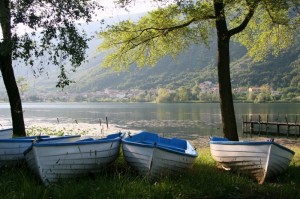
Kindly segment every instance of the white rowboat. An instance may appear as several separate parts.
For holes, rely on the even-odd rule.
[[[106,138],[96,139],[90,138],[74,142],[58,143],[36,143],[24,153],[28,165],[41,180],[46,185],[57,181],[61,179],[72,178],[101,171],[106,166],[114,161],[119,156],[121,138],[124,136],[124,133],[109,134]]]
[[[0,139],[3,139],[12,138],[13,132],[13,128],[8,128],[6,129],[0,129]]]
[[[161,137],[154,133],[142,132],[122,139],[122,146],[123,152],[125,159],[129,164],[131,166],[138,171],[141,175],[145,175],[153,178],[168,174],[180,173],[192,167],[198,155],[197,151],[192,146],[187,140],[183,140],[175,138],[165,138]]]
[[[24,161],[25,161],[24,152],[26,150],[36,141],[48,143],[54,142],[71,141],[79,140],[80,139],[80,135],[75,135],[73,136],[62,136],[56,137],[42,136],[38,136],[22,137],[16,138],[0,139],[0,167],[5,166],[11,165],[15,165]]]
[[[272,140],[268,141],[230,141],[225,138],[215,137],[211,137],[210,144],[210,148],[212,157],[216,161],[226,170],[230,170],[239,173],[244,174],[256,179],[260,184],[264,183],[266,179],[272,178],[280,174],[286,170],[290,163],[294,155],[294,151],[291,150],[277,143]]]

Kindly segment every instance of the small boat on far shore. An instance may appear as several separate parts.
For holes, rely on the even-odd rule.
[[[65,141],[63,142],[79,140],[81,136],[79,135],[73,135],[59,136],[51,137],[46,135],[44,136],[37,136],[21,137],[4,139],[0,139],[0,167],[5,166],[11,165],[15,165],[24,161],[25,161],[24,152],[26,150],[35,142],[46,142],[44,143],[60,142]]]
[[[27,150],[24,153],[28,166],[40,179],[45,185],[55,182],[61,179],[73,178],[101,171],[106,166],[113,162],[118,157],[120,150],[121,139],[126,133],[116,133],[106,136],[108,137],[97,139],[89,138],[73,142],[49,143],[41,142],[35,143]]]
[[[213,158],[222,168],[226,170],[230,170],[234,172],[243,174],[251,177],[257,180],[259,184],[264,183],[266,179],[269,179],[277,176],[285,171],[288,167],[295,153],[295,152],[277,143],[273,140],[263,141],[229,141],[228,139],[219,137],[211,137],[210,142],[210,146],[211,154]]]
[[[13,132],[13,128],[7,128],[5,129],[0,129],[0,139],[3,139],[12,138]]]
[[[192,168],[195,161],[198,156],[197,150],[186,140],[175,138],[167,138],[161,137],[155,133],[146,132],[142,132],[134,135],[130,135],[122,140],[122,144],[123,154],[128,164],[136,170],[142,175],[148,176],[154,178],[169,174],[175,174],[180,173],[188,169]]]

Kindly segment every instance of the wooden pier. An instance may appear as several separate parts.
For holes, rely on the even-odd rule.
[[[279,115],[278,115],[276,120],[274,121],[269,121],[269,117],[270,116],[266,115],[266,119],[267,120],[263,121],[261,115],[259,115],[255,118],[258,120],[254,120],[253,116],[251,114],[248,119],[248,116],[242,116],[242,129],[243,133],[257,135],[267,135],[284,136],[282,135],[288,136],[286,137],[293,136],[300,137],[300,124],[297,119],[297,115],[294,121],[292,122],[288,121],[288,116],[286,115],[285,114],[284,121],[278,121]]]

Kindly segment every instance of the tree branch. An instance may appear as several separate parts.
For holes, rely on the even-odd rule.
[[[119,43],[115,43],[112,45],[117,45],[125,43],[129,43],[131,42],[135,47],[143,43],[145,43],[151,40],[160,36],[166,36],[169,32],[182,28],[189,26],[189,25],[198,20],[195,18],[193,18],[186,22],[175,26],[162,28],[151,27],[140,30],[131,31],[121,30],[121,32],[138,32],[140,33],[136,36],[129,39],[125,41],[117,42]],[[147,38],[144,40],[136,44],[134,44],[134,42],[135,40],[143,35],[143,33],[150,30],[154,30],[160,32],[160,33]],[[209,20],[210,19],[214,18],[214,16],[209,16]]]
[[[249,11],[245,17],[243,21],[239,26],[228,31],[230,37],[244,30],[254,14],[256,8],[257,8],[259,0],[256,1],[251,4],[247,1],[248,7],[249,7]]]

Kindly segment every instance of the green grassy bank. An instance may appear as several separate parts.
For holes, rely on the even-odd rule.
[[[84,177],[77,179],[64,181],[45,187],[25,165],[9,168],[1,168],[0,173],[0,199],[25,198],[31,199],[54,198],[72,199],[83,198],[161,198],[203,198],[207,199],[212,198],[241,198],[245,199],[250,198],[299,198],[300,194],[300,147],[292,147],[296,153],[290,166],[286,172],[277,178],[260,185],[251,179],[218,169],[210,154],[209,148],[199,149],[199,156],[193,169],[179,176],[166,177],[153,181],[137,175],[126,163],[121,155],[114,163],[100,173],[96,175]]]

